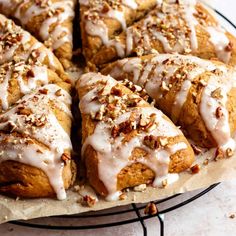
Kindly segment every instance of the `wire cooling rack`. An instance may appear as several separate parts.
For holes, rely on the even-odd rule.
[[[173,196],[153,202],[156,206],[158,210],[158,213],[151,215],[145,215],[144,210],[146,206],[145,204],[132,204],[128,206],[114,208],[97,212],[93,212],[81,214],[49,217],[45,220],[46,219],[37,219],[29,221],[15,221],[9,222],[12,224],[31,228],[35,228],[53,230],[79,230],[94,229],[111,227],[138,222],[140,223],[143,230],[143,235],[146,236],[147,232],[146,220],[154,217],[158,219],[160,223],[160,236],[164,236],[164,214],[175,210],[188,204],[201,197],[216,187],[219,183],[212,185],[204,190],[194,191],[193,193],[183,194],[177,194]],[[236,30],[236,26],[227,18],[223,14],[218,11],[214,9],[217,15],[226,23]],[[96,224],[89,222],[94,222],[95,220]]]
[[[145,215],[144,210],[147,204],[132,204],[128,206],[122,207],[117,207],[112,209],[95,212],[80,214],[59,216],[49,217],[45,220],[41,219],[37,219],[29,221],[14,221],[9,223],[13,224],[33,228],[45,229],[54,230],[82,230],[91,229],[104,228],[123,225],[138,222],[141,224],[143,231],[143,235],[146,236],[147,234],[147,229],[145,221],[151,218],[155,217],[159,220],[160,224],[160,235],[164,236],[164,214],[170,212],[190,203],[204,195],[216,187],[220,183],[217,183],[203,190],[191,193],[191,197],[189,193],[186,198],[186,194],[177,194],[173,196],[153,202],[156,206],[158,210],[158,213],[151,215]],[[91,224],[90,222],[97,222]]]

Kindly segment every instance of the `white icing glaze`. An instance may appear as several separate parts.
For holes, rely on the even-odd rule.
[[[114,138],[111,135],[111,128],[109,122],[103,121],[98,122],[94,131],[93,134],[86,138],[82,148],[82,155],[85,159],[84,153],[88,145],[91,145],[96,152],[97,152],[99,177],[106,187],[109,193],[107,200],[116,200],[120,194],[117,191],[117,176],[123,168],[137,162],[141,163],[152,169],[155,174],[153,185],[157,187],[160,181],[159,178],[168,178],[168,168],[171,155],[179,151],[187,148],[187,144],[183,142],[177,143],[171,146],[167,146],[159,149],[151,149],[143,144],[144,137],[148,135],[167,137],[174,137],[182,134],[180,130],[175,127],[172,123],[165,119],[163,114],[158,110],[152,107],[136,107],[131,109],[120,115],[114,120],[114,124],[118,125],[128,120],[132,113],[137,117],[150,117],[151,114],[156,114],[155,121],[157,125],[155,129],[148,131],[139,131],[139,134],[125,143],[123,141],[123,137],[121,136]],[[78,86],[82,88],[87,81],[91,84],[98,83],[93,89],[89,91],[81,98],[80,107],[82,114],[90,114],[91,110],[98,110],[99,103],[94,104],[93,98],[96,96],[100,88],[99,84],[104,86],[105,90],[109,96],[112,87],[118,83],[115,80],[108,76],[107,77],[99,75],[93,73],[89,73],[81,77]],[[147,152],[148,157],[141,157],[137,160],[130,160],[129,158],[135,148],[140,148]],[[104,81],[108,82],[104,85]]]
[[[210,133],[211,132],[219,147],[221,147],[225,150],[229,147],[233,150],[236,148],[231,136],[228,118],[228,112],[226,108],[227,98],[228,93],[235,85],[235,74],[236,72],[222,65],[217,65],[210,61],[191,56],[185,56],[170,54],[164,54],[155,56],[144,63],[140,58],[133,58],[128,60],[126,59],[118,61],[117,65],[112,68],[110,75],[115,78],[119,78],[123,76],[123,73],[128,73],[130,80],[136,84],[144,88],[151,97],[157,101],[163,96],[163,91],[161,87],[163,80],[168,87],[171,78],[180,67],[186,67],[186,77],[183,82],[180,89],[176,94],[175,101],[172,107],[171,113],[171,117],[174,122],[177,122],[182,108],[186,100],[193,81],[196,77],[206,72],[213,72],[212,77],[206,84],[207,85],[202,95],[200,113]],[[223,97],[222,99],[211,98],[211,92],[218,88],[221,88]],[[221,108],[224,115],[218,120],[216,116],[216,110],[219,106]],[[168,59],[171,63],[169,64],[161,63]],[[152,68],[153,73],[150,76],[150,68]],[[214,74],[215,69],[219,71],[218,74]],[[165,72],[165,76],[161,77],[163,72]]]
[[[219,26],[217,27],[207,27],[206,29],[207,31],[210,35],[210,40],[213,45],[214,45],[216,54],[219,59],[224,62],[227,63],[230,61],[231,55],[231,51],[227,51],[226,48],[228,46],[229,42],[229,40],[225,34],[225,31],[221,28]]]
[[[71,150],[72,147],[69,135],[65,131],[60,124],[52,110],[50,110],[50,102],[53,102],[54,105],[63,112],[70,113],[68,106],[71,104],[71,98],[69,94],[56,85],[49,85],[42,87],[48,90],[47,96],[38,92],[26,96],[21,99],[16,106],[0,116],[0,130],[5,130],[11,122],[14,126],[14,132],[25,134],[28,138],[11,137],[15,140],[13,146],[11,142],[6,144],[0,143],[3,153],[0,157],[0,162],[12,160],[36,167],[44,171],[47,176],[52,187],[60,200],[65,199],[66,197],[62,175],[64,165],[61,159],[61,157],[65,150]],[[46,120],[45,125],[37,127],[28,123],[33,120],[42,117]],[[23,105],[25,108],[29,109],[33,112],[28,116],[17,114],[18,108]],[[26,144],[28,139],[35,140],[46,146],[44,148],[34,143]],[[59,97],[54,94],[59,89],[61,89],[61,96]],[[7,134],[1,133],[0,138],[1,142]]]
[[[136,8],[137,10],[138,5],[135,0],[122,0],[122,3],[127,6],[135,10]]]

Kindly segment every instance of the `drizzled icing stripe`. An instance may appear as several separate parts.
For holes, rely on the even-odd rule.
[[[61,159],[61,157],[65,150],[71,150],[72,148],[70,138],[57,119],[50,107],[51,101],[56,108],[70,115],[69,107],[71,103],[71,98],[69,94],[56,85],[46,85],[40,89],[47,89],[48,94],[42,94],[38,92],[28,95],[18,102],[16,106],[0,116],[0,130],[4,131],[9,129],[9,124],[12,127],[11,132],[13,131],[28,136],[25,138],[12,136],[11,134],[7,135],[3,133],[0,136],[0,141],[1,151],[0,162],[11,160],[19,162],[36,167],[44,171],[47,176],[52,187],[57,195],[57,198],[61,200],[66,198],[62,174],[64,165]],[[26,115],[19,113],[19,109],[23,106],[25,109],[30,110],[30,114]],[[49,148],[42,147],[33,141],[36,140]],[[2,142],[6,136],[11,140],[8,143]],[[61,91],[61,96],[56,96],[55,93],[60,89]]]
[[[46,1],[44,4],[42,3],[37,4],[30,0],[23,0],[17,7],[16,11],[13,16],[20,20],[22,25],[26,25],[32,18],[38,16],[42,14],[48,14],[48,18],[44,22],[43,21],[39,30],[39,34],[42,40],[47,41],[45,40],[51,39],[52,41],[51,45],[54,50],[60,48],[64,43],[68,42],[72,45],[72,36],[67,27],[63,26],[63,23],[68,19],[74,17],[74,13],[73,9],[74,5],[74,0],[54,1]],[[0,4],[1,4],[6,8],[9,3],[4,0],[0,0]],[[52,26],[56,26],[55,27],[52,32],[50,31]],[[25,11],[24,9],[28,9]]]
[[[180,74],[186,69],[186,77],[179,91],[176,92],[175,101],[171,109],[172,120],[177,121],[183,106],[186,100],[194,79],[198,76],[206,72],[213,72],[203,91],[200,106],[200,114],[204,121],[209,131],[217,142],[218,146],[224,150],[228,148],[235,150],[235,143],[232,139],[230,129],[228,117],[228,112],[226,107],[227,101],[227,95],[231,89],[236,87],[236,73],[233,69],[229,69],[222,65],[217,65],[209,61],[200,59],[192,56],[184,56],[169,54],[165,54],[161,55],[155,56],[143,62],[140,58],[126,59],[118,61],[117,65],[111,69],[110,75],[115,78],[119,78],[124,73],[133,74],[128,78],[136,84],[145,88],[147,92],[153,99],[157,100],[161,99],[164,93],[163,82],[168,89],[171,77],[181,68]],[[220,96],[216,98],[211,96],[212,92],[220,88]],[[220,118],[215,116],[217,108],[221,110],[223,115]],[[149,69],[152,65],[154,69],[151,75]],[[170,63],[164,63],[167,59]],[[145,76],[145,80],[142,79],[144,74]],[[219,71],[216,75],[215,70]]]
[[[28,61],[32,56],[34,60],[35,59],[33,56],[36,52],[37,56],[37,61],[43,64],[44,61],[47,57],[50,69],[56,70],[56,63],[55,58],[52,52],[45,47],[42,43],[35,41],[29,33],[25,31],[20,27],[14,24],[13,21],[7,19],[7,18],[0,14],[0,25],[1,23],[0,32],[1,39],[0,46],[0,50],[1,54],[0,57],[0,64],[15,60],[20,61]],[[11,38],[14,38],[14,43],[10,44]],[[19,50],[22,46],[24,51]]]
[[[155,121],[157,125],[155,129],[148,131],[140,131],[139,134],[132,138],[124,144],[122,135],[115,138],[113,138],[111,134],[111,125],[106,121],[101,121],[97,124],[93,134],[87,137],[82,148],[82,155],[85,159],[84,153],[89,144],[97,152],[99,177],[107,188],[109,195],[107,196],[107,200],[114,200],[119,196],[119,192],[117,192],[117,176],[123,168],[137,162],[139,162],[145,165],[155,173],[155,178],[153,184],[156,187],[161,185],[161,180],[169,178],[168,171],[170,156],[181,150],[186,149],[188,145],[184,142],[181,142],[155,150],[152,149],[143,144],[144,138],[145,136],[150,135],[161,137],[174,137],[182,135],[181,131],[168,121],[161,112],[153,107],[136,107],[130,109],[114,119],[114,124],[117,125],[129,120],[131,114],[135,114],[136,117],[145,116],[143,117],[150,117],[151,113],[156,115]],[[109,93],[109,92],[117,83],[114,79],[108,76],[107,77],[92,73],[90,73],[82,76],[79,82],[79,87],[83,87],[87,82],[91,84],[104,84],[105,80],[104,90]],[[89,114],[93,111],[99,111],[102,104],[94,103],[94,97],[98,95],[99,90],[97,85],[95,88],[87,92],[80,100],[80,109],[83,114]],[[132,152],[135,148],[140,148],[147,152],[147,158],[143,157],[135,161],[130,159]]]
[[[0,97],[1,105],[3,110],[7,110],[9,108],[8,99],[9,92],[9,88],[11,81],[11,80],[16,79],[18,83],[18,85],[20,89],[20,93],[24,95],[29,93],[38,87],[38,81],[40,81],[41,85],[44,85],[48,83],[48,74],[47,67],[45,66],[40,66],[32,65],[34,66],[25,65],[24,62],[20,62],[16,64],[15,65],[10,63],[1,65],[0,68]],[[31,77],[27,76],[27,72],[31,71]],[[27,80],[24,79],[24,77],[27,77]]]

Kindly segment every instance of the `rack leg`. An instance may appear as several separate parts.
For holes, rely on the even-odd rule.
[[[159,220],[160,224],[160,236],[164,236],[164,214],[158,214],[157,216]]]
[[[137,207],[136,208],[136,204],[132,204],[133,209],[135,210],[136,214],[137,215],[140,222],[142,226],[143,230],[143,235],[146,236],[147,236],[147,229],[146,225],[144,221],[141,217],[140,213]]]

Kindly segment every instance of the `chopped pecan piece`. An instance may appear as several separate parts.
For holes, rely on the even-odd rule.
[[[119,123],[119,129],[120,133],[124,133],[125,134],[129,133],[134,129],[133,122],[129,120],[124,122],[123,121],[120,125]]]
[[[233,42],[232,44],[231,40],[225,48],[225,51],[230,52],[233,50]]]
[[[60,96],[62,95],[62,91],[63,90],[59,89],[55,92],[55,95],[59,97]]]
[[[111,134],[113,138],[115,138],[119,136],[120,132],[119,127],[118,126],[114,126],[112,129]]]
[[[121,89],[114,87],[111,89],[111,94],[117,96],[121,97],[122,96],[122,92]]]
[[[61,160],[66,164],[67,161],[71,160],[71,156],[69,154],[65,153],[63,153],[61,157]]]
[[[109,4],[105,2],[103,5],[102,11],[100,11],[104,14],[108,12],[110,8]]]
[[[158,137],[156,137],[152,135],[148,135],[144,137],[144,139],[143,143],[148,147],[151,149],[158,149],[159,147],[159,142],[157,138]]]
[[[96,199],[94,197],[87,195],[83,197],[83,204],[89,206],[87,207],[91,207],[95,205],[96,201]]]
[[[17,114],[20,115],[24,115],[28,116],[32,114],[32,113],[31,109],[22,107],[19,107],[17,111]]]
[[[221,118],[222,116],[223,118],[223,114],[224,115],[221,107],[218,107],[216,110],[215,114],[217,119]]]
[[[41,89],[38,91],[42,94],[46,94],[44,95],[48,94],[48,89],[44,88],[45,89]]]
[[[156,206],[153,202],[152,202],[148,203],[148,204],[145,209],[144,212],[146,215],[154,215],[158,213],[158,210]]]
[[[199,164],[196,164],[190,168],[192,173],[195,174],[199,173],[200,172],[200,168]]]
[[[34,71],[32,70],[28,70],[26,76],[29,77],[35,77]]]

